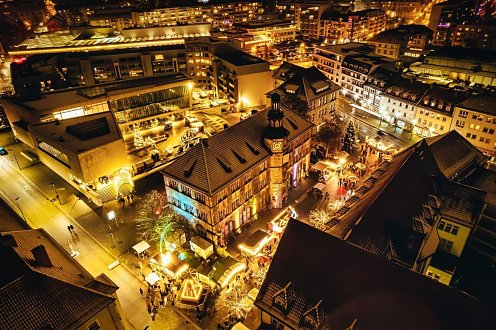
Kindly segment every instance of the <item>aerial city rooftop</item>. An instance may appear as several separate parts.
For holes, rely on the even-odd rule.
[[[358,1],[326,0],[153,0],[129,1],[117,0],[0,0],[0,257],[4,270],[0,276],[0,329],[223,329],[248,330],[325,329],[491,329],[496,323],[496,64],[496,3],[484,0],[374,0]]]

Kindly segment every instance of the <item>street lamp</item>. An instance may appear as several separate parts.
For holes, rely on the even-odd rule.
[[[415,119],[412,121],[412,125],[410,139],[411,140],[413,136],[413,132],[415,128],[417,121],[417,119]]]
[[[115,211],[112,210],[107,213],[108,220],[110,221],[114,220],[116,224],[116,227],[118,227],[117,219],[116,218]]]
[[[56,190],[55,185],[54,183],[50,183],[50,184],[52,187],[56,196],[55,197],[58,201],[61,206],[62,204],[60,200],[60,197]]]
[[[16,197],[18,198],[15,198],[15,202],[19,209],[21,213],[22,217],[23,218],[26,223],[27,221],[27,220],[22,210],[22,207],[21,209],[19,202],[18,204],[18,199],[19,201],[20,197]]]
[[[15,151],[13,149],[9,149],[10,153],[11,151],[13,155],[16,163],[19,169],[21,170],[21,168],[17,158],[16,155]]]

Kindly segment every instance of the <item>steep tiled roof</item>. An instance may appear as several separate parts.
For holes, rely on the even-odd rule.
[[[207,194],[212,194],[262,161],[268,158],[272,154],[265,145],[262,138],[262,132],[268,125],[267,110],[260,112],[221,132],[199,143],[173,162],[162,171],[163,175],[170,176]],[[281,108],[284,113],[284,126],[289,132],[288,141],[291,141],[313,127],[311,123],[292,112]]]
[[[457,132],[454,130],[442,135],[425,139],[439,168],[446,178],[450,179],[456,175],[460,178],[462,176],[464,171],[468,169],[471,165],[481,165],[488,159],[479,150]]]
[[[24,221],[16,214],[10,208],[1,198],[0,201],[0,232],[19,230],[27,229],[28,228]]]
[[[492,115],[496,115],[496,97],[488,95],[475,95],[460,103],[457,106],[462,108],[471,110]]]
[[[463,181],[464,184],[475,187],[485,192],[486,192],[485,201],[491,204],[496,205],[496,173],[494,170],[486,169],[481,167],[474,172]]]
[[[471,297],[421,275],[377,257],[354,246],[296,220],[290,220],[273,259],[255,304],[294,328],[304,328],[304,323],[300,323],[303,311],[307,311],[322,299],[323,326],[318,328],[346,329],[356,320],[359,327],[365,329],[457,329],[491,328],[496,320],[491,306],[485,305]],[[287,311],[277,305],[273,298],[276,292],[289,283],[294,293],[289,299]]]
[[[299,66],[285,61],[273,72],[272,76],[274,79],[285,80],[289,79],[291,77],[295,74],[300,72],[304,70],[304,68],[300,66]]]
[[[325,94],[339,90],[341,87],[331,81],[319,70],[313,66],[294,73],[294,75],[284,83],[276,89],[270,92],[269,94],[275,92],[282,96],[287,95],[295,95],[305,102],[309,102]],[[286,92],[287,88],[294,89],[295,93],[290,94]]]
[[[4,265],[9,265],[0,274],[0,329],[38,329],[46,327],[52,329],[75,329],[95,315],[101,310],[116,300],[111,294],[117,290],[117,286],[105,276],[95,279],[83,268],[60,246],[42,229],[1,233],[0,262]],[[43,265],[35,260],[32,250],[42,245],[52,265]]]

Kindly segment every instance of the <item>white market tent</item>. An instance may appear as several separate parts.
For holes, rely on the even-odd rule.
[[[191,238],[190,242],[191,250],[204,259],[206,259],[212,255],[214,251],[213,248],[213,244],[212,244],[201,237],[200,236],[196,236],[192,238]]]
[[[156,273],[152,272],[150,274],[145,277],[145,279],[150,285],[154,285],[156,282],[160,280],[160,278]]]
[[[244,323],[239,322],[238,323],[234,325],[231,329],[232,330],[248,330],[250,329],[243,324]]]
[[[322,183],[318,183],[313,187],[316,189],[320,191],[322,191],[325,187],[326,186]]]
[[[132,247],[132,249],[136,251],[136,253],[140,254],[144,252],[145,251],[150,248],[150,245],[145,241],[141,241]]]
[[[329,166],[326,164],[322,162],[319,162],[315,164],[312,167],[312,169],[319,171],[323,171],[327,169]]]

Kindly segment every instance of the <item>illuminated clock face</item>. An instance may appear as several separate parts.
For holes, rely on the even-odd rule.
[[[272,146],[272,150],[275,151],[281,151],[282,149],[282,142],[273,142]]]

